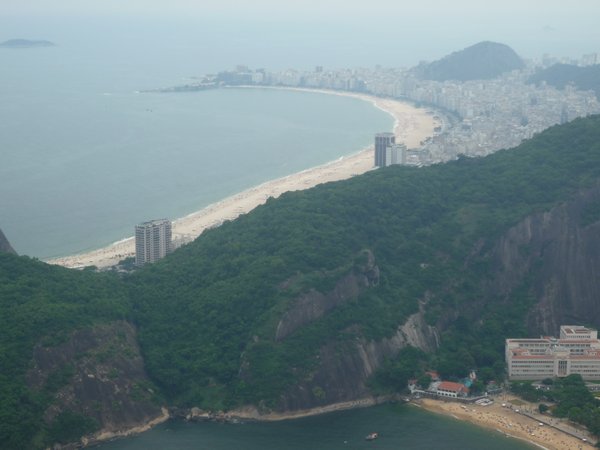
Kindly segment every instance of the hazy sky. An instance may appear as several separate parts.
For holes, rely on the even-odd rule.
[[[600,11],[600,2],[596,0],[500,0],[495,2],[480,0],[417,0],[413,1],[397,0],[220,0],[208,1],[204,0],[0,0],[0,10],[4,13],[51,14],[69,15],[90,14],[118,14],[191,16],[221,15],[235,17],[308,18],[320,18],[344,20],[354,17],[395,16],[398,20],[405,16],[416,15],[421,19],[442,14],[451,19],[470,21],[486,20],[494,16],[507,17],[524,14],[531,23],[538,23],[548,20],[568,20],[575,18],[581,20],[597,18]]]
[[[363,65],[388,62],[392,65],[412,65],[423,59],[431,60],[483,40],[492,40],[508,44],[524,57],[536,57],[548,52],[560,56],[579,56],[584,53],[600,52],[600,0],[473,0],[361,0],[72,0],[0,0],[0,41],[15,37],[47,38],[61,41],[70,40],[69,29],[77,30],[79,40],[93,39],[92,34],[121,35],[175,46],[195,42],[210,42],[239,61],[242,54],[249,65],[293,64],[294,53],[300,66],[308,64]]]

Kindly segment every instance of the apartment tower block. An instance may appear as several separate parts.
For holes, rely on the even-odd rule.
[[[135,263],[138,267],[148,263],[154,262],[162,258],[171,251],[171,242],[172,236],[171,225],[171,221],[167,219],[160,219],[146,222],[136,225],[135,230],[135,248],[136,250]]]
[[[388,148],[395,144],[395,137],[394,133],[386,132],[382,133],[376,133],[375,139],[374,163],[376,167],[384,167],[392,162],[387,160],[388,152]]]

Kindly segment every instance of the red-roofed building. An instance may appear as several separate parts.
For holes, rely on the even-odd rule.
[[[469,388],[462,384],[448,381],[443,381],[439,383],[436,389],[436,394],[439,396],[454,398],[460,397],[464,397],[468,396],[469,392]]]
[[[435,382],[436,381],[440,381],[441,379],[437,371],[435,371],[429,370],[431,371],[426,371],[425,374],[430,376],[431,380]]]

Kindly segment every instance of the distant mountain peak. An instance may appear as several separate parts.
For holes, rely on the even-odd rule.
[[[507,45],[490,41],[483,41],[453,53],[431,63],[418,65],[414,70],[417,76],[423,79],[438,81],[456,80],[461,81],[496,78],[503,73],[525,67],[524,63],[514,50]]]
[[[16,253],[3,233],[1,229],[0,230],[0,252],[16,254]]]

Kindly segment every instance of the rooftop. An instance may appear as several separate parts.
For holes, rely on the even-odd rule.
[[[442,390],[454,392],[467,392],[470,390],[464,385],[459,383],[447,381],[443,381],[438,385],[437,390]]]

